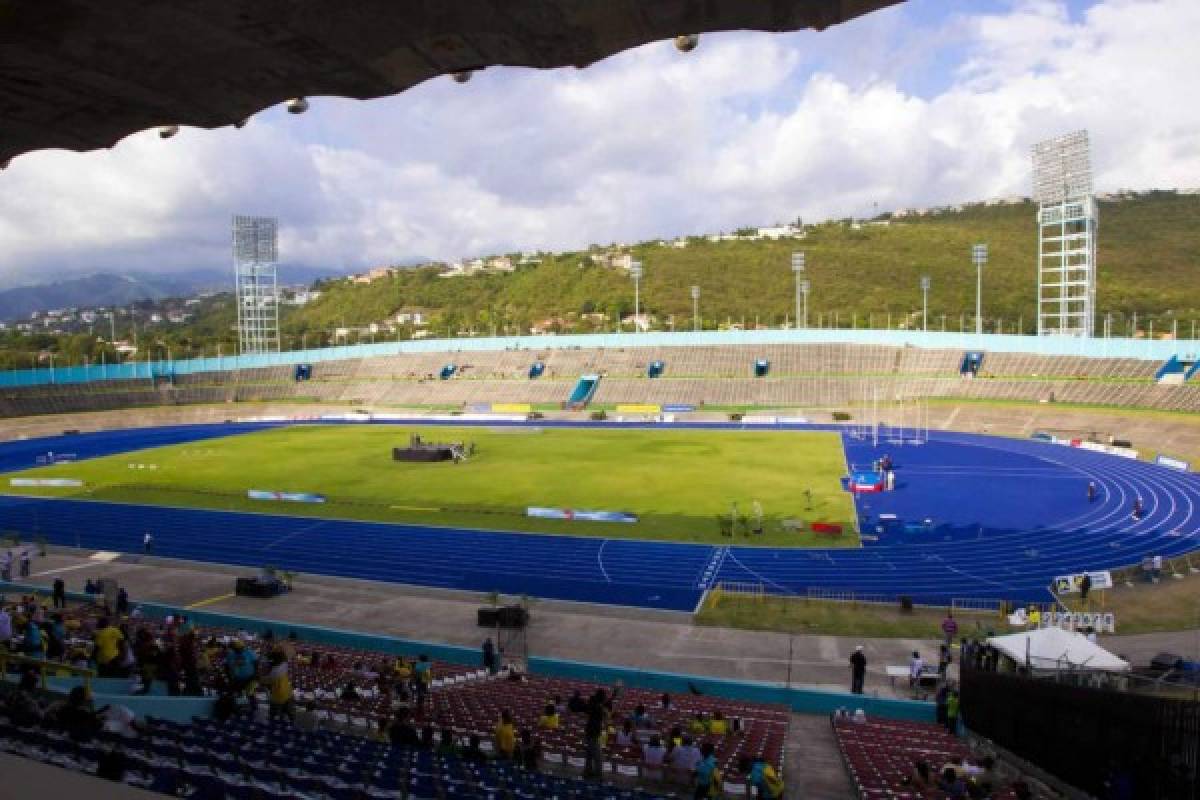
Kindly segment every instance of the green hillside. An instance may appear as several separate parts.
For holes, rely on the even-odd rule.
[[[847,221],[810,226],[805,240],[711,242],[695,237],[685,249],[644,243],[629,250],[646,267],[642,287],[642,308],[656,315],[664,329],[671,314],[681,330],[692,325],[691,285],[701,286],[700,306],[706,329],[732,322],[778,325],[794,313],[794,284],[788,261],[792,250],[804,250],[811,287],[809,325],[828,324],[835,311],[840,327],[850,327],[857,313],[859,327],[866,327],[871,313],[877,326],[902,324],[905,315],[920,310],[919,276],[931,275],[930,327],[939,327],[945,313],[949,330],[957,330],[960,314],[974,309],[975,273],[970,261],[971,244],[986,241],[990,257],[984,275],[984,314],[989,332],[999,316],[1009,332],[1021,316],[1026,332],[1034,331],[1036,230],[1033,205],[969,206],[965,210],[852,225]],[[612,329],[615,314],[633,312],[633,286],[623,271],[592,265],[585,252],[544,256],[542,263],[521,268],[514,273],[439,279],[433,269],[418,269],[366,285],[330,281],[320,301],[288,317],[285,327],[293,333],[380,321],[402,307],[420,307],[438,312],[435,328],[441,336],[450,331],[527,328],[531,322],[558,315],[574,330]],[[1200,313],[1200,196],[1155,191],[1100,205],[1100,311],[1113,311],[1116,331],[1127,330],[1126,315],[1136,311],[1141,328],[1152,317],[1159,332],[1177,316],[1185,330]],[[606,324],[568,317],[592,310],[609,315]]]

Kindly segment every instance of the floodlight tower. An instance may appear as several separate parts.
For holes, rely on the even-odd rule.
[[[1096,240],[1098,213],[1093,187],[1088,132],[1082,130],[1038,143],[1032,148],[1034,201],[1038,203],[1037,219],[1039,234],[1038,272],[1038,335],[1093,336],[1096,295]]]
[[[800,288],[803,298],[803,313],[802,322],[803,328],[808,329],[808,298],[811,287],[809,279],[805,279],[800,282]]]
[[[690,291],[693,304],[693,325],[694,331],[700,331],[700,320],[698,310],[698,302],[700,295],[700,287],[697,285],[692,285]]]
[[[635,285],[635,303],[634,326],[634,333],[638,332],[638,326],[640,318],[640,280],[643,274],[643,267],[641,261],[633,261],[630,266],[630,274],[634,281]]]
[[[791,268],[795,276],[796,282],[795,312],[796,316],[797,326],[800,326],[802,299],[801,301],[802,285],[801,276],[805,272],[806,264],[805,253],[801,251],[792,252],[791,261]],[[804,317],[804,327],[807,327],[807,315],[805,312]],[[805,296],[805,306],[806,304],[806,294]]]
[[[928,295],[931,285],[931,280],[930,276],[922,276],[920,279],[920,286],[923,297],[923,310],[922,314],[923,324],[922,330],[928,332]]]
[[[983,334],[981,292],[982,294],[982,270],[988,259],[988,246],[984,243],[979,243],[972,246],[972,259],[977,271],[976,325],[976,334]]]
[[[233,251],[235,267],[239,344],[241,354],[271,353],[279,351],[277,271],[277,218],[267,217],[235,216],[233,220]]]

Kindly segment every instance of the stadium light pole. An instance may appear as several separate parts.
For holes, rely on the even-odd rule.
[[[698,311],[698,302],[700,295],[700,287],[697,285],[692,285],[690,289],[691,296],[693,303],[693,327],[694,331],[700,331],[700,323]]]
[[[797,326],[799,327],[801,316],[801,275],[805,272],[806,266],[805,252],[800,251],[792,252],[791,259],[791,268],[795,276],[796,282],[796,294],[795,301]],[[805,327],[807,327],[807,321],[805,318]]]
[[[981,297],[982,287],[982,270],[988,259],[988,248],[986,244],[981,243],[973,245],[972,252],[972,259],[977,271],[976,325],[976,334],[983,334],[982,317]]]
[[[643,269],[641,261],[632,261],[630,268],[630,274],[634,281],[635,285],[635,312],[633,321],[634,333],[638,333],[638,324],[640,316],[640,280],[643,274]]]
[[[931,284],[931,278],[928,276],[922,276],[920,280],[920,286],[923,296],[923,331],[928,332],[928,295]]]

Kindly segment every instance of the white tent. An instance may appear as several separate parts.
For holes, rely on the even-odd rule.
[[[1025,632],[992,637],[986,641],[998,650],[1021,665],[1025,665],[1027,658],[1030,666],[1036,668],[1067,668],[1115,671],[1126,671],[1130,669],[1129,663],[1091,642],[1084,635],[1055,627],[1048,627]]]

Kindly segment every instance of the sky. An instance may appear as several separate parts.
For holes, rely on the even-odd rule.
[[[303,116],[269,108],[240,130],[186,130],[166,141],[151,131],[130,136],[111,150],[80,154],[48,150],[19,156],[0,175],[0,289],[88,272],[231,270],[229,226],[234,213],[278,216],[282,263],[346,271],[432,259],[447,261],[504,252],[564,249],[731,230],[737,227],[824,219],[1030,193],[1031,144],[1079,128],[1090,131],[1097,190],[1200,187],[1200,97],[1190,83],[1200,71],[1198,0],[911,0],[823,32],[712,34],[693,53],[681,54],[668,42],[651,43],[581,70],[488,69],[462,85],[440,77],[394,97],[367,102],[317,97]]]

